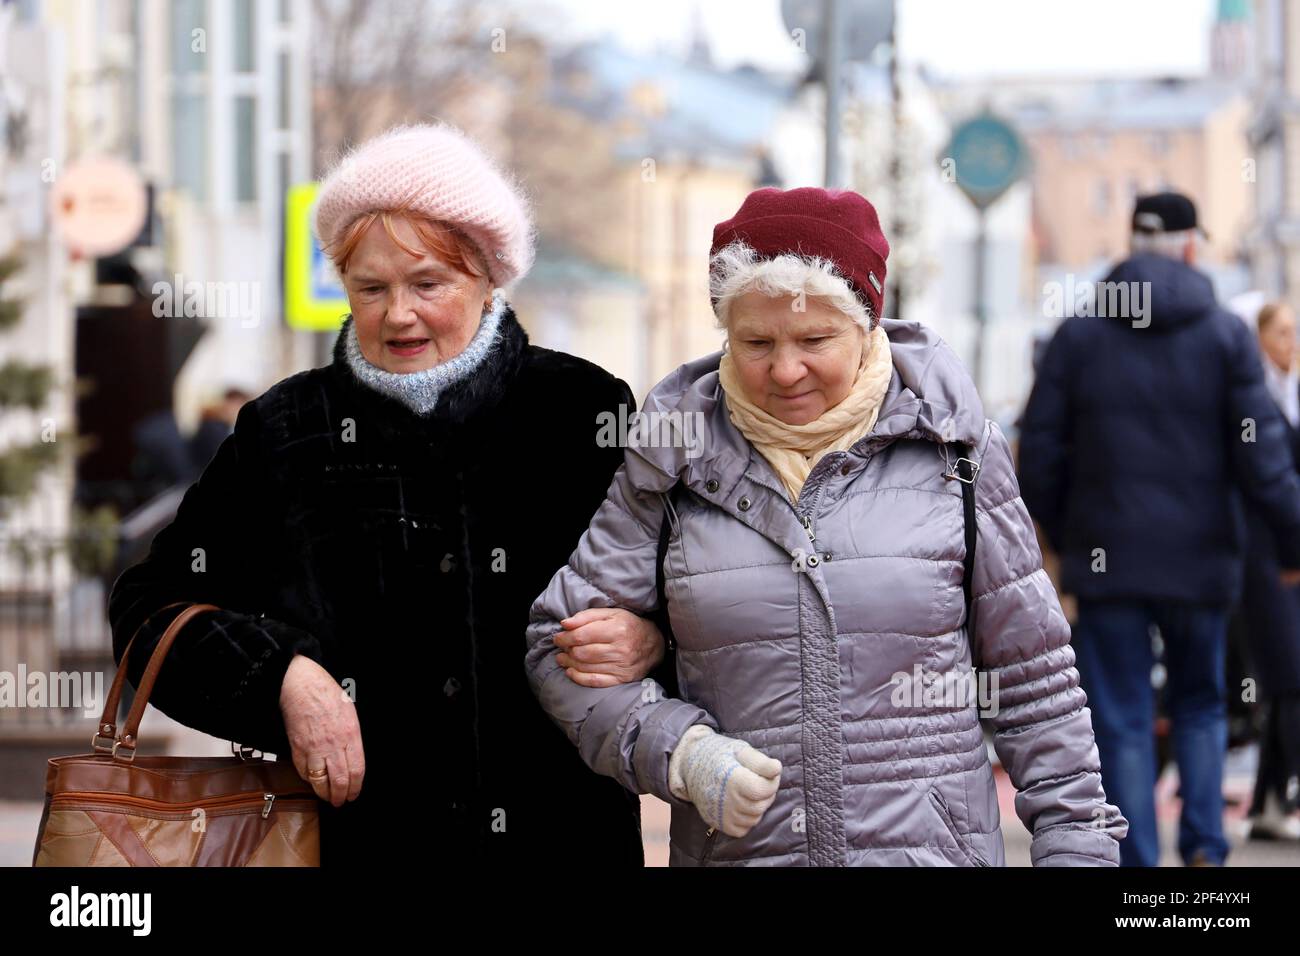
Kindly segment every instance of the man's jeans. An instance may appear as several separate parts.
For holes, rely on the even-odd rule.
[[[1082,686],[1088,697],[1107,799],[1118,807],[1129,822],[1128,835],[1120,844],[1122,866],[1158,866],[1159,848],[1154,789],[1158,772],[1154,726],[1155,702],[1151,678],[1154,662],[1149,625],[1158,625],[1164,643],[1167,680],[1164,688],[1166,711],[1171,720],[1182,803],[1177,847],[1186,864],[1199,854],[1209,863],[1222,865],[1230,848],[1224,836],[1222,785],[1227,739],[1224,675],[1228,609],[1220,606],[1151,601],[1098,602],[1081,600],[1072,639]]]

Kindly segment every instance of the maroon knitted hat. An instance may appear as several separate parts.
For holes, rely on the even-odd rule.
[[[882,231],[874,206],[854,191],[803,187],[787,190],[765,188],[750,192],[735,216],[715,226],[710,256],[736,240],[747,243],[765,260],[789,253],[823,257],[833,261],[860,299],[870,304],[874,317],[881,317],[889,245]]]

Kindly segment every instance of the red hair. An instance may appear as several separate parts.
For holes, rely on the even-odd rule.
[[[488,273],[482,254],[475,244],[461,232],[450,225],[406,210],[399,209],[370,212],[359,217],[346,228],[336,242],[324,250],[334,262],[340,276],[345,275],[350,261],[363,235],[378,218],[391,238],[401,249],[417,259],[424,254],[424,250],[409,246],[396,235],[391,221],[395,217],[401,217],[412,227],[427,251],[431,252],[456,270],[476,278],[484,278]]]

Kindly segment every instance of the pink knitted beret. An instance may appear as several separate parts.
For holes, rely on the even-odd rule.
[[[323,248],[328,249],[357,217],[375,211],[406,209],[455,226],[483,251],[492,285],[504,288],[525,275],[534,261],[533,231],[527,203],[522,193],[477,144],[451,125],[399,125],[350,150],[332,169],[321,184],[315,213],[314,230]]]

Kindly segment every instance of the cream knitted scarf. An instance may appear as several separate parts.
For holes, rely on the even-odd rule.
[[[867,337],[856,379],[848,396],[813,421],[802,425],[787,424],[745,399],[730,352],[724,352],[719,367],[720,382],[725,393],[731,422],[771,465],[786,488],[792,502],[797,503],[800,491],[813,467],[828,453],[845,450],[868,433],[875,423],[892,375],[892,363],[889,342],[885,331],[878,325]]]

